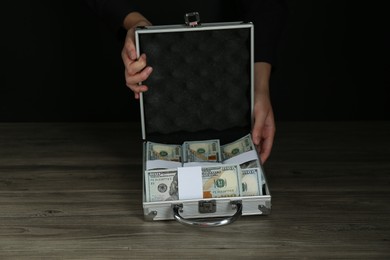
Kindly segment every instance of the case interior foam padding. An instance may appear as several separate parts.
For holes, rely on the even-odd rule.
[[[148,65],[153,66],[153,72],[144,83],[150,88],[143,95],[146,137],[157,134],[196,133],[214,131],[219,132],[245,128],[250,130],[251,120],[250,116],[251,60],[250,29],[246,28],[177,32],[140,33],[139,42],[140,53],[146,53]]]

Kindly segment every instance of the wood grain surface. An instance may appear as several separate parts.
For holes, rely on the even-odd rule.
[[[0,123],[0,259],[390,259],[390,122],[278,122],[273,152],[265,168],[272,196],[272,213],[268,216],[244,216],[234,223],[223,227],[204,229],[184,226],[175,221],[159,221],[149,222],[144,220],[142,206],[141,152],[140,127],[138,123]]]

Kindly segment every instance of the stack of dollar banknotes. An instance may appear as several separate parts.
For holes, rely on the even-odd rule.
[[[147,202],[179,200],[178,168],[183,167],[200,167],[203,187],[203,198],[218,198],[229,197],[258,196],[263,194],[262,189],[264,182],[263,173],[258,158],[257,153],[250,134],[245,136],[231,143],[221,145],[218,139],[198,141],[186,141],[182,145],[170,144],[165,144],[150,142],[146,142],[146,167],[144,179],[145,189],[145,198]]]

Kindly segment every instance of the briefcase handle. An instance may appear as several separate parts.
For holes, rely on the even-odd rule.
[[[240,201],[231,201],[231,204],[237,208],[236,213],[233,215],[222,219],[218,218],[213,220],[207,219],[186,219],[181,216],[179,212],[180,212],[183,207],[183,204],[175,204],[172,206],[175,220],[182,224],[193,226],[204,227],[215,227],[222,226],[230,224],[234,222],[241,217],[242,213],[242,202]]]

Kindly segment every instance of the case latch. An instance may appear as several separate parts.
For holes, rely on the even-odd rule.
[[[184,18],[185,20],[185,24],[190,27],[195,27],[199,25],[200,25],[200,17],[198,12],[192,12],[190,13],[186,13]]]
[[[198,205],[199,213],[215,213],[216,211],[216,200],[207,200],[209,201],[201,200],[203,201],[199,201]]]

